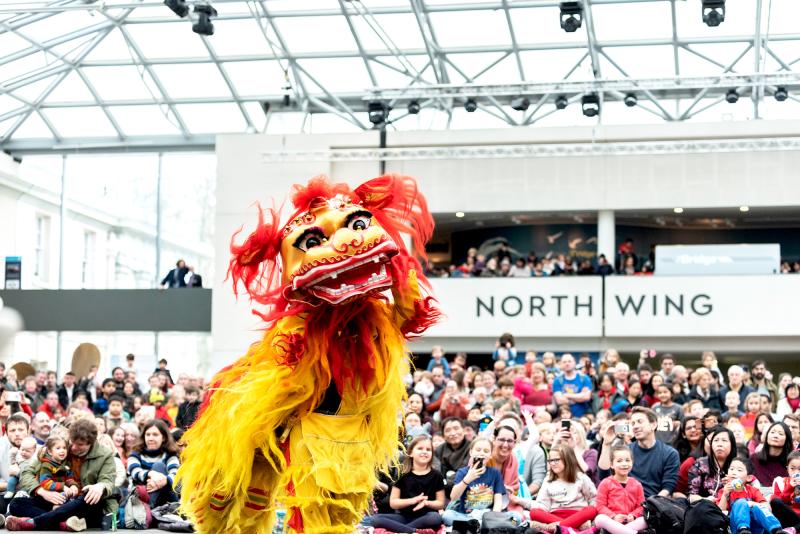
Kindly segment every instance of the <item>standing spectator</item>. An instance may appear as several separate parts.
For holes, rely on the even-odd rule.
[[[661,356],[660,367],[659,373],[663,376],[665,380],[670,380],[672,374],[675,366],[675,357],[671,354],[667,353]],[[675,381],[676,377],[672,377],[672,380]]]
[[[633,455],[634,465],[631,475],[642,483],[646,497],[658,494],[664,496],[670,496],[675,489],[677,482],[679,467],[679,457],[677,451],[668,445],[657,440],[655,434],[658,425],[657,418],[654,412],[647,408],[637,407],[632,410],[630,422],[636,441],[630,446]],[[601,477],[607,476],[610,465],[610,451],[613,443],[616,438],[613,421],[608,421],[603,432],[603,447],[598,462],[599,469],[603,470]]]
[[[188,430],[195,421],[197,417],[201,403],[200,398],[200,393],[197,387],[193,386],[187,386],[185,390],[186,392],[186,399],[179,405],[176,420],[176,426],[184,430]]]
[[[600,254],[598,257],[597,266],[594,273],[603,276],[614,274],[614,267],[608,261],[604,254]]]
[[[59,402],[63,410],[67,410],[70,404],[76,400],[78,392],[82,391],[76,384],[76,374],[69,370],[64,376],[62,385],[57,390]]]
[[[527,278],[531,277],[531,270],[529,266],[526,262],[524,258],[521,257],[516,260],[514,264],[511,268],[509,272],[509,277]]]
[[[13,515],[6,518],[6,527],[10,530],[58,530],[61,522],[73,516],[85,519],[89,528],[96,528],[100,526],[103,515],[117,512],[118,502],[112,495],[114,489],[115,467],[112,451],[97,443],[97,430],[91,420],[78,420],[73,423],[69,430],[70,451],[68,461],[78,477],[81,492],[77,498],[67,501],[63,493],[53,492],[41,488],[37,477],[39,462],[35,459],[23,470],[20,481],[20,489],[27,491],[32,497],[17,497],[10,503],[9,512]],[[34,495],[47,502],[47,506],[43,507],[37,505]]]
[[[124,385],[125,381],[125,372],[122,367],[116,367],[112,370],[112,374],[111,378],[113,379],[115,385],[116,393],[120,395],[123,394]]]
[[[187,287],[194,288],[202,288],[202,276],[196,273],[193,266],[188,268],[190,273],[189,278],[187,282]]]
[[[752,365],[750,374],[751,378],[751,385],[755,391],[761,394],[769,395],[771,402],[771,407],[770,411],[774,413],[777,407],[778,393],[777,385],[771,379],[771,374],[768,375],[768,371],[764,360],[756,360]]]
[[[45,402],[40,407],[38,411],[46,414],[52,420],[59,422],[65,418],[65,413],[60,404],[57,392],[52,391],[47,394]]]
[[[158,363],[158,367],[154,370],[154,374],[159,375],[164,375],[167,377],[168,383],[164,389],[164,392],[167,393],[168,388],[174,387],[174,381],[168,368],[168,362],[165,358],[161,358]]]
[[[190,272],[184,260],[181,259],[176,262],[176,267],[168,272],[168,274],[161,280],[160,285],[162,289],[166,286],[168,288],[182,288],[186,286],[185,276]]]
[[[30,407],[33,411],[37,411],[43,402],[44,397],[40,393],[40,389],[37,384],[36,378],[33,376],[28,376],[24,381],[22,394],[25,396]],[[14,371],[12,368],[10,371]]]
[[[438,365],[442,366],[444,374],[447,378],[451,376],[451,370],[442,347],[437,345],[432,348],[431,353],[431,358],[429,362],[426,370],[432,373],[434,366]]]
[[[743,368],[737,365],[732,365],[728,370],[728,385],[721,388],[719,393],[721,404],[725,405],[725,396],[730,391],[737,393],[739,397],[739,411],[745,411],[745,400],[748,394],[752,393],[754,391],[751,387],[744,383],[744,372]]]
[[[174,487],[174,480],[179,467],[178,448],[172,437],[165,423],[160,420],[156,419],[146,422],[143,429],[142,440],[128,459],[127,465],[128,473],[132,482],[136,485],[145,486],[150,497],[150,506],[154,507],[170,502],[175,502],[179,499]]]
[[[563,374],[557,377],[553,383],[553,392],[556,403],[560,406],[568,406],[573,416],[579,418],[588,412],[590,408],[589,403],[592,393],[592,388],[590,379],[581,373],[576,372],[575,365],[575,359],[571,354],[567,353],[562,356],[560,363],[561,369]]]

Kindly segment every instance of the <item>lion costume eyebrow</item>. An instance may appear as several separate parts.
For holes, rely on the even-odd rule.
[[[301,233],[294,241],[292,246],[296,248],[300,249],[299,244],[306,236],[313,234],[317,234],[326,239],[326,234],[322,228],[317,226],[313,226],[315,227],[308,228]]]

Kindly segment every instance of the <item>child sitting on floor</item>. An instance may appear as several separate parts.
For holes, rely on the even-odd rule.
[[[724,478],[725,484],[717,493],[716,500],[719,507],[724,511],[729,510],[729,519],[733,534],[760,534],[765,531],[774,534],[784,534],[779,522],[772,513],[765,498],[759,489],[751,484],[756,479],[753,475],[753,465],[747,458],[737,457],[731,463],[728,470],[728,476]]]

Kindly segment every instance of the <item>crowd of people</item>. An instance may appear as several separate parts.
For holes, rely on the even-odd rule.
[[[532,250],[525,256],[512,249],[507,242],[501,240],[495,251],[487,255],[480,253],[478,248],[473,247],[468,249],[466,257],[460,264],[452,264],[446,268],[434,268],[429,274],[433,277],[517,277],[521,278],[538,277],[584,275],[653,275],[655,262],[654,254],[643,260],[636,255],[633,248],[633,240],[627,238],[619,248],[616,258],[608,259],[602,253],[595,258],[569,254],[549,252],[541,256]]]
[[[720,369],[713,351],[702,353],[702,364],[695,369],[679,364],[673,355],[644,350],[632,367],[614,349],[608,349],[596,363],[591,356],[517,351],[510,333],[498,339],[491,370],[468,364],[463,352],[448,359],[440,346],[433,349],[429,364],[408,376],[408,395],[404,416],[405,457],[399,471],[386,478],[375,491],[375,513],[364,520],[363,525],[392,532],[435,532],[445,524],[455,532],[477,532],[483,522],[528,526],[540,532],[633,534],[657,532],[644,519],[642,503],[653,496],[662,496],[685,511],[701,505],[713,507],[736,534],[796,532],[800,525],[800,378],[784,373],[774,378],[764,361]],[[715,517],[704,509],[699,521]]]
[[[87,528],[116,525],[120,503],[133,491],[151,508],[179,501],[179,491],[174,482],[180,462],[180,441],[183,433],[194,421],[201,405],[202,379],[182,374],[175,381],[164,358],[144,381],[137,374],[134,354],[128,354],[124,367],[115,367],[110,376],[101,380],[95,366],[83,377],[69,371],[59,378],[54,371],[43,371],[20,380],[15,370],[0,364],[0,422],[5,434],[0,440],[0,513],[0,521],[9,530],[54,530],[81,531]]]

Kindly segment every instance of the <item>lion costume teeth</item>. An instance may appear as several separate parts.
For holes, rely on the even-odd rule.
[[[434,222],[413,178],[386,174],[354,188],[316,176],[305,186],[295,185],[291,199],[296,211],[282,227],[276,210],[261,210],[256,228],[241,245],[231,241],[232,257],[228,272],[236,293],[243,287],[253,302],[267,309],[254,312],[266,321],[265,335],[238,361],[216,374],[195,424],[184,436],[186,445],[179,474],[182,510],[193,520],[199,533],[271,534],[276,510],[287,509],[286,527],[290,532],[350,534],[365,512],[378,474],[397,461],[399,417],[405,392],[402,377],[410,368],[404,343],[411,337],[422,333],[440,318],[418,260],[407,250],[401,234],[407,234],[421,259]],[[393,299],[381,293],[390,288]]]

